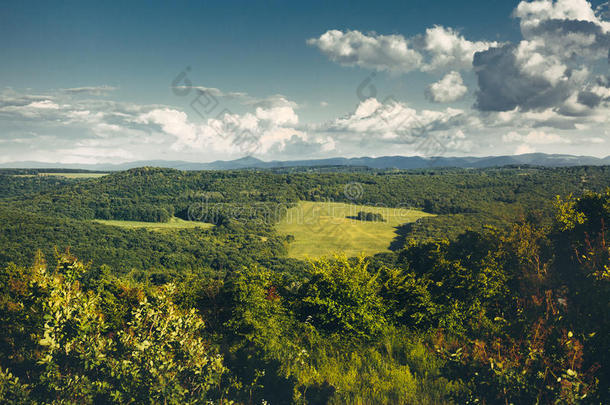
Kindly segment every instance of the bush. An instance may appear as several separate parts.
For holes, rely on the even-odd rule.
[[[383,214],[369,212],[359,211],[356,217],[356,219],[361,221],[378,222],[385,222],[385,220],[382,215]]]

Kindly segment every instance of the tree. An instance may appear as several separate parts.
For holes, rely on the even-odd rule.
[[[213,351],[203,337],[203,322],[196,314],[194,309],[186,312],[179,310],[172,301],[175,287],[171,284],[152,290],[148,296],[140,289],[138,303],[131,313],[130,319],[124,329],[112,329],[106,321],[100,296],[94,291],[83,289],[79,280],[88,267],[67,253],[60,256],[55,271],[50,272],[42,262],[34,265],[30,286],[37,286],[29,292],[37,294],[42,301],[43,324],[39,331],[38,361],[43,367],[38,378],[27,387],[22,385],[7,372],[2,371],[2,389],[10,389],[13,396],[22,395],[26,388],[31,388],[34,398],[46,401],[96,403],[127,403],[133,401],[140,403],[196,404],[214,400],[223,400],[223,377],[227,371],[220,356]]]

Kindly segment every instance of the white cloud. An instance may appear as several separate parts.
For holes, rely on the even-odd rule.
[[[528,28],[539,26],[542,22],[553,19],[556,20],[571,20],[586,21],[594,23],[603,27],[606,31],[610,31],[610,23],[603,21],[597,16],[590,3],[586,0],[559,0],[555,1],[549,0],[539,0],[530,2],[524,1],[520,2],[513,14],[521,20],[521,27]]]
[[[282,107],[275,107],[268,109],[266,109],[259,107],[256,108],[256,117],[262,120],[266,120],[276,125],[296,125],[298,122],[298,117],[292,108],[287,106]]]
[[[462,98],[467,92],[467,88],[464,84],[461,76],[457,71],[452,71],[444,76],[441,80],[430,85],[426,94],[431,101],[439,103],[443,103],[456,101]]]
[[[523,136],[518,133],[514,131],[512,131],[507,134],[503,135],[502,140],[505,142],[519,142],[523,140]]]
[[[0,92],[0,130],[16,120],[32,133],[37,133],[36,138],[25,138],[22,143],[19,136],[12,136],[14,130],[1,132],[0,140],[5,147],[4,153],[20,144],[32,145],[27,155],[40,161],[48,150],[46,161],[55,156],[63,162],[77,161],[90,162],[95,159],[92,151],[100,149],[97,161],[132,159],[144,159],[152,156],[182,154],[179,158],[197,160],[209,160],[220,157],[231,158],[253,153],[263,155],[290,150],[296,154],[298,148],[308,148],[311,152],[328,151],[334,149],[333,140],[326,136],[316,134],[310,135],[299,127],[299,117],[294,109],[296,105],[282,96],[271,96],[264,99],[248,98],[252,112],[237,115],[227,111],[203,122],[192,121],[186,112],[169,106],[128,104],[104,100],[73,99],[62,90],[56,95],[30,96],[10,91]],[[46,137],[55,141],[29,142],[34,139],[42,140]],[[61,102],[57,98],[73,100],[69,103]]]
[[[28,104],[21,104],[21,102],[26,100],[20,100],[14,104],[6,102],[2,104],[9,104],[0,107],[0,114],[14,114],[21,117],[30,118],[41,117],[47,115],[54,115],[57,111],[61,110],[61,106],[50,99],[40,99],[42,100],[29,101]]]
[[[513,13],[519,20],[523,39],[517,43],[489,49],[475,54],[474,63],[479,85],[476,106],[483,111],[508,111],[516,108],[521,111],[541,110],[554,107],[561,115],[591,115],[604,99],[597,93],[604,90],[600,87],[596,88],[592,84],[595,80],[589,68],[597,63],[608,61],[610,44],[610,21],[606,21],[599,12],[595,12],[586,0],[543,0],[530,2],[522,1]]]
[[[391,101],[387,103],[381,103],[374,98],[369,98],[359,104],[354,113],[316,127],[316,130],[343,134],[344,138],[353,135],[365,136],[367,141],[380,140],[385,142],[406,143],[412,143],[425,137],[431,133],[450,129],[462,122],[463,110],[448,108],[443,111],[423,110],[419,111],[397,101]]]
[[[410,41],[399,35],[380,35],[373,33],[368,35],[356,30],[343,32],[338,30],[329,30],[318,38],[309,39],[306,43],[317,47],[333,61],[348,66],[358,66],[373,69],[380,71],[407,72],[418,68],[422,62],[422,55],[411,47]]]
[[[521,145],[520,145],[516,148],[514,153],[517,155],[523,154],[534,153],[535,151],[536,150],[529,145],[527,144],[523,144]]]
[[[280,94],[277,94],[265,97],[256,97],[244,92],[228,91],[224,91],[214,87],[198,86],[176,86],[175,88],[185,92],[188,94],[192,89],[207,98],[210,103],[217,104],[220,99],[231,100],[235,100],[241,104],[249,106],[269,108],[287,106],[293,108],[298,108],[298,104],[294,101],[288,99],[284,96]]]
[[[280,151],[284,149],[288,143],[295,139],[305,143],[309,140],[306,133],[294,127],[298,122],[298,116],[290,106],[267,108],[257,107],[254,113],[236,114],[226,113],[219,117],[208,119],[205,123],[197,124],[190,121],[185,113],[171,108],[156,109],[140,115],[136,121],[140,123],[158,125],[163,132],[175,137],[175,142],[171,146],[173,150],[198,150],[210,152],[222,152],[230,154],[264,154],[274,149]]]
[[[524,142],[529,145],[537,145],[560,144],[570,144],[571,141],[553,133],[549,133],[542,131],[532,130],[526,135],[522,135],[514,131],[512,131],[502,137],[502,141],[510,143],[517,142]]]
[[[233,98],[246,101],[249,101],[253,98],[245,92],[225,92],[217,88],[212,87],[198,86],[191,86],[190,89],[201,92],[207,93],[215,97],[222,98]],[[189,89],[189,87],[181,86],[177,86],[177,88],[182,89]]]
[[[136,122],[141,123],[149,123],[158,124],[165,133],[175,136],[180,143],[188,145],[197,141],[198,135],[196,126],[188,121],[187,115],[183,112],[168,108],[163,108],[161,109],[156,109],[140,115],[135,119]]]
[[[542,144],[565,143],[570,143],[570,141],[556,134],[551,133],[547,133],[543,131],[532,131],[527,134],[524,140],[531,144],[538,144],[538,145]]]
[[[591,137],[583,139],[583,141],[588,142],[594,144],[601,144],[606,142],[607,141],[603,138],[599,137]]]
[[[499,46],[496,41],[469,41],[453,29],[440,26],[435,26],[432,28],[428,28],[425,35],[423,48],[428,54],[428,60],[426,64],[423,68],[424,71],[453,69],[460,70],[468,70],[472,69],[473,56],[477,52],[483,51],[491,47]]]
[[[474,53],[499,44],[497,42],[475,41],[469,41],[453,29],[440,26],[435,26],[426,30],[425,34],[409,38],[399,35],[384,35],[373,33],[365,34],[356,30],[341,31],[337,30],[329,30],[317,38],[308,39],[307,43],[318,48],[333,61],[346,66],[358,66],[379,71],[387,71],[397,73],[404,73],[415,70],[432,71],[471,69]]]
[[[41,101],[36,101],[31,103],[26,106],[25,107],[25,108],[44,109],[50,109],[55,110],[59,109],[59,105],[49,100],[45,100]]]

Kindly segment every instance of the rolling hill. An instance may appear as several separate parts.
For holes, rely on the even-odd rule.
[[[223,170],[246,169],[270,169],[275,168],[298,167],[345,166],[367,167],[375,169],[413,169],[447,167],[470,168],[480,168],[497,167],[513,165],[524,165],[554,167],[593,165],[595,166],[610,165],[610,156],[599,158],[588,156],[580,156],[538,153],[529,154],[479,157],[430,157],[408,156],[359,157],[349,158],[341,157],[321,159],[315,159],[284,161],[264,161],[251,156],[247,156],[239,159],[226,161],[221,160],[205,163],[181,161],[156,160],[136,161],[117,164],[72,164],[50,163],[31,161],[19,161],[0,164],[0,168],[41,168],[80,169],[104,171],[116,171],[145,166],[154,167],[172,168],[182,170]]]

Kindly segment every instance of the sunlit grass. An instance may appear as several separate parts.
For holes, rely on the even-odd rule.
[[[85,172],[81,173],[44,173],[40,175],[55,176],[57,176],[69,178],[97,178],[108,175],[108,173],[90,173]]]
[[[344,253],[349,256],[368,255],[388,250],[392,241],[397,235],[396,231],[398,226],[407,223],[414,222],[419,218],[432,215],[417,210],[397,208],[389,208],[329,202],[308,202],[304,201],[289,210],[278,226],[278,233],[294,235],[295,239],[289,247],[289,256],[296,258],[315,258],[336,253]],[[359,211],[380,213],[386,222],[368,222],[350,218],[357,216]]]
[[[158,231],[164,230],[181,229],[202,228],[206,229],[215,226],[209,223],[194,221],[187,221],[174,217],[170,219],[170,221],[161,223],[155,222],[132,221],[116,220],[93,220],[96,222],[106,225],[132,229],[143,228]]]
[[[13,175],[16,177],[25,177],[50,176],[70,178],[82,178],[80,179],[89,178],[97,178],[108,175],[108,173],[95,173],[83,172],[65,173],[60,172],[56,173],[49,173],[27,174],[23,174]]]

